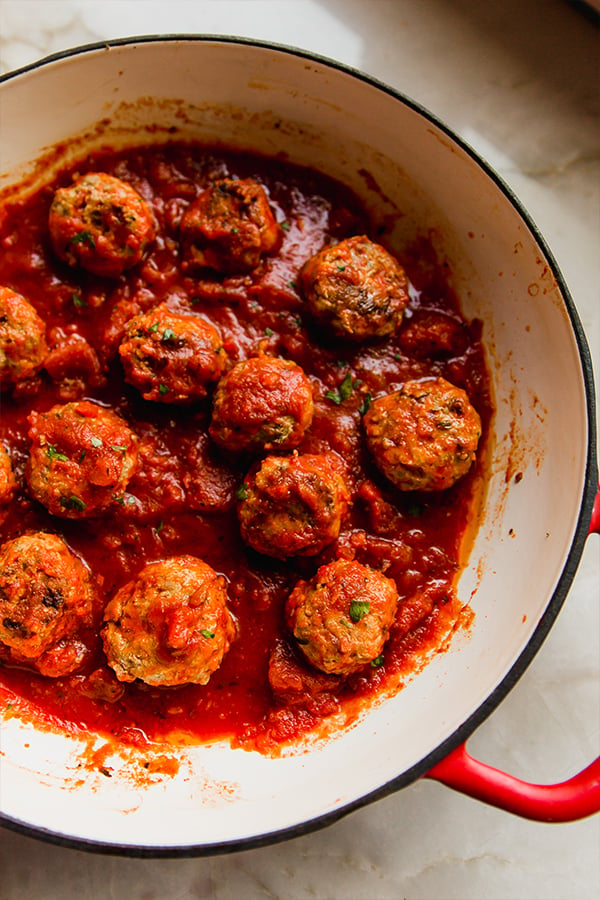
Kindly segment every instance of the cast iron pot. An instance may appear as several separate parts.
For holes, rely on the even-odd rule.
[[[463,742],[505,696],[535,655],[561,608],[589,531],[599,527],[592,369],[584,335],[570,295],[542,238],[507,187],[458,137],[412,101],[357,71],[292,49],[243,40],[200,36],[161,36],[97,44],[56,55],[4,77],[0,86],[0,189],[17,182],[28,173],[42,180],[51,173],[32,163],[58,142],[75,156],[106,141],[119,145],[166,137],[175,125],[177,134],[270,154],[284,153],[294,162],[313,166],[351,186],[369,207],[397,216],[392,242],[397,252],[423,230],[432,238],[440,260],[446,260],[466,318],[481,318],[497,407],[490,444],[489,488],[477,533],[457,589],[476,614],[469,637],[459,636],[396,696],[374,706],[354,727],[283,758],[272,759],[219,744],[174,751],[180,766],[177,775],[135,776],[140,760],[124,751],[104,760],[113,778],[81,762],[102,749],[102,739],[42,731],[13,717],[3,722],[0,773],[2,817],[6,825],[50,840],[119,853],[166,855],[214,852],[275,841],[315,828],[426,775],[524,816],[550,821],[574,819],[600,810],[600,760],[562,786],[528,785],[469,758]]]

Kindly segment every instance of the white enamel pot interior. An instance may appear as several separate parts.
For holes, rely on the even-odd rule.
[[[490,485],[475,540],[458,591],[476,613],[469,637],[458,634],[447,651],[439,655],[397,695],[372,709],[356,726],[302,752],[276,760],[222,745],[181,750],[178,775],[148,777],[144,785],[131,775],[137,762],[126,755],[105,760],[112,777],[80,764],[83,738],[42,732],[11,717],[3,723],[0,763],[0,794],[4,823],[53,840],[124,853],[202,853],[255,845],[306,831],[415,780],[468,736],[510,689],[538,649],[563,601],[581,553],[590,518],[597,479],[594,454],[593,388],[589,356],[576,312],[546,246],[510,192],[474,153],[437,121],[412,102],[357,72],[296,51],[234,39],[170,36],[145,38],[80,48],[5,77],[0,85],[0,188],[19,180],[48,147],[65,140],[79,154],[83,146],[166,138],[174,125],[178,135],[269,153],[285,153],[292,161],[316,167],[353,187],[370,208],[398,216],[392,242],[401,259],[403,245],[423,231],[432,236],[439,258],[446,261],[465,316],[482,319],[497,407],[490,444]]]

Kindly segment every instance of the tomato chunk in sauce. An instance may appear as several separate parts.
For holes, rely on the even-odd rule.
[[[0,691],[23,698],[43,721],[114,737],[122,742],[229,739],[233,744],[267,753],[367,707],[376,696],[398,688],[467,616],[454,590],[464,537],[484,478],[483,448],[492,409],[479,321],[464,321],[442,265],[421,237],[397,259],[350,190],[315,172],[272,159],[174,142],[96,153],[61,171],[52,183],[0,202],[0,287],[20,296],[46,326],[31,363],[9,357],[27,344],[12,320],[0,317],[2,351],[14,374],[2,387],[0,431],[2,479],[10,488],[0,496],[0,544],[4,547],[24,535],[55,534],[84,565],[93,584],[93,600],[78,628],[69,623],[70,658],[53,644],[52,667],[21,651],[34,645],[18,615],[24,604],[43,604],[58,622],[62,597],[53,573],[0,562],[2,626],[0,630]],[[467,397],[483,439],[446,489],[403,490],[372,455],[363,419],[372,403],[410,383],[414,403],[429,398],[410,440],[423,443],[436,402],[430,391],[443,379]],[[168,574],[191,558],[202,560],[228,626],[217,658],[193,681],[184,660],[210,652],[219,620],[197,610],[205,600],[187,577]],[[109,665],[103,642],[105,609],[110,608],[111,649],[127,642],[128,678],[118,677],[124,663]],[[392,404],[376,433],[389,461],[398,428]],[[373,623],[374,597],[360,591],[371,577],[386,583],[386,608]],[[116,595],[127,596],[128,634],[123,629]],[[293,591],[296,634],[285,615]],[[178,659],[177,682],[169,672],[169,654]],[[344,652],[345,630],[353,631],[352,649]],[[112,204],[111,184],[126,184]],[[343,586],[335,581],[340,570],[348,573]],[[449,430],[441,418],[431,427]]]

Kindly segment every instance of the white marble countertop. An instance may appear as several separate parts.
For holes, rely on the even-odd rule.
[[[199,32],[248,36],[301,47],[361,68],[417,100],[469,142],[511,186],[542,231],[563,272],[581,317],[598,373],[600,345],[600,28],[581,9],[562,0],[183,0],[0,0],[0,73],[27,64],[55,51],[98,40],[152,33]],[[102,856],[55,846],[0,829],[0,900],[201,900],[281,898],[288,900],[484,900],[595,900],[600,894],[600,816],[564,826],[531,823],[473,801],[432,782],[421,782],[350,815],[327,829],[277,845],[210,858],[136,859]],[[591,761],[600,749],[600,638],[599,541],[589,540],[570,595],[547,641],[517,686],[468,743],[472,755],[533,782],[561,781]]]

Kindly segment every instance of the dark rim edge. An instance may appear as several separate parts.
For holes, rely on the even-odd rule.
[[[465,141],[428,109],[375,77],[334,59],[289,45],[228,35],[183,33],[159,35],[144,35],[93,42],[51,54],[0,76],[0,84],[58,61],[86,53],[138,44],[174,42],[223,43],[256,47],[304,59],[339,71],[386,93],[425,118],[459,146],[499,188],[521,218],[544,256],[558,285],[567,310],[577,344],[585,389],[588,420],[587,462],[580,511],[571,547],[555,589],[533,634],[501,682],[461,725],[458,729],[418,763],[380,787],[323,815],[273,832],[211,844],[176,846],[147,846],[111,844],[63,835],[22,822],[0,813],[0,825],[18,833],[64,847],[109,855],[150,858],[175,858],[224,854],[268,846],[310,833],[335,823],[347,815],[391,794],[425,776],[430,769],[470,736],[490,715],[516,684],[540,649],[564,603],[581,558],[588,534],[598,483],[594,376],[591,355],[580,319],[569,290],[555,259],[539,229],[514,192],[495,170]]]

